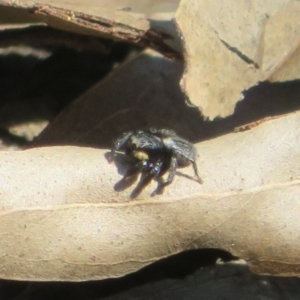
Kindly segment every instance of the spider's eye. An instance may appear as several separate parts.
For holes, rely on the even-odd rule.
[[[142,167],[145,168],[149,168],[149,162],[147,160],[143,160],[145,161],[142,161]]]

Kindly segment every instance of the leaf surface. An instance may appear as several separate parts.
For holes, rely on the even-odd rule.
[[[299,179],[299,136],[300,114],[296,113],[264,123],[250,131],[234,133],[195,145],[200,155],[197,164],[205,184],[201,185],[192,179],[193,171],[191,167],[179,170],[174,183],[169,186],[161,196],[149,196],[156,186],[155,182],[151,183],[136,200],[130,202],[129,195],[134,186],[122,192],[115,192],[112,186],[122,178],[121,174],[128,167],[126,160],[120,159],[117,170],[115,164],[108,164],[104,156],[106,150],[78,147],[46,147],[14,152],[0,152],[1,165],[0,174],[2,179],[0,193],[1,202],[0,225],[0,260],[1,266],[0,277],[23,280],[56,280],[79,281],[121,276],[134,271],[159,259],[186,249],[199,248],[221,248],[246,260],[254,272],[282,275],[300,275],[299,264],[300,230],[298,221],[300,184]]]
[[[242,92],[261,81],[265,80],[276,81],[287,81],[299,78],[299,58],[300,48],[299,44],[300,22],[299,18],[300,8],[299,1],[272,1],[238,1],[231,0],[221,1],[196,1],[182,0],[177,10],[175,20],[182,35],[186,66],[181,85],[188,97],[190,102],[199,107],[203,114],[211,118],[218,116],[227,116],[233,113],[236,103],[243,98]]]

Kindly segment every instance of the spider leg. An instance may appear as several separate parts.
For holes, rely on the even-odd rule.
[[[151,181],[153,178],[153,174],[149,173],[142,173],[141,179],[140,180],[138,184],[132,192],[130,196],[131,199],[133,199],[137,197],[143,190]]]
[[[142,191],[151,181],[153,179],[160,180],[162,179],[161,174],[164,169],[164,161],[159,159],[160,160],[155,161],[155,162],[147,160],[143,161],[139,163],[139,169],[142,173],[141,180],[131,194],[131,198],[136,198]],[[163,186],[161,189],[157,188],[150,196],[154,196],[159,189],[159,191],[163,190]]]
[[[171,158],[169,170],[169,174],[167,180],[160,183],[159,184],[159,188],[162,187],[164,187],[172,183],[175,176],[176,171],[177,167],[177,160],[175,156],[172,156]]]
[[[161,175],[165,171],[164,167],[165,162],[161,159],[156,160],[158,161],[153,162],[149,162],[149,163],[146,170],[144,171],[148,171],[150,176],[151,176],[151,179],[156,179],[154,180],[158,181],[158,186],[155,190],[151,195],[152,196],[156,195],[157,194],[162,194],[162,192],[163,188],[159,188],[160,184],[164,181]]]
[[[198,171],[197,165],[195,161],[191,161],[194,171],[195,174],[197,178],[197,181],[201,184],[203,184],[203,181],[201,177],[199,176]]]
[[[150,170],[151,172],[152,164],[147,160],[143,160],[145,161],[137,161],[135,164],[135,165],[128,169],[123,178],[131,177],[132,176],[140,172],[144,173]]]
[[[132,135],[132,132],[127,132],[125,133],[115,141],[111,150],[110,155],[108,159],[109,163],[111,163],[113,162],[115,157],[115,153],[123,148],[125,148],[124,147]]]
[[[151,197],[156,196],[154,195],[159,195],[163,194],[165,186],[164,184],[165,182],[162,176],[161,176],[156,179],[158,183],[157,188],[151,193]]]
[[[156,180],[157,179],[158,179],[163,170],[163,166],[164,162],[161,160],[159,160],[154,163],[152,163],[150,167],[151,167],[150,172]]]
[[[140,172],[144,172],[148,170],[150,167],[148,161],[137,161],[135,164],[128,169],[121,180],[117,183],[116,183],[114,187],[115,191],[122,191],[129,187],[136,181],[138,177]]]
[[[170,164],[166,164],[166,162],[160,161],[160,163],[158,169],[157,167],[158,171],[155,176],[155,178],[158,182],[157,188],[155,190],[151,195],[152,197],[158,194],[162,194],[164,190],[164,189],[167,185],[171,184],[174,178],[176,172],[177,166],[177,160],[175,156],[173,157],[171,157],[171,159]],[[164,180],[163,175],[167,169],[169,166],[169,174],[167,180]]]

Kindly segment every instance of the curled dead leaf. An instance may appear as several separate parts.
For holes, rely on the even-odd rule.
[[[59,1],[37,1],[23,0],[17,1],[5,0],[0,2],[0,15],[2,23],[16,23],[20,22],[33,23],[42,23],[54,28],[83,35],[101,37],[107,39],[122,40],[142,46],[149,46],[170,57],[182,60],[180,49],[181,44],[176,37],[176,30],[171,20],[174,14],[178,0],[175,0],[165,5],[166,11],[161,11],[161,6],[146,2],[124,1],[120,3],[117,1],[93,0]],[[43,34],[38,38],[43,39]]]
[[[1,165],[0,169],[1,183],[0,194],[1,202],[0,225],[0,278],[25,280],[58,280],[79,281],[121,276],[134,271],[161,258],[187,249],[198,248],[221,248],[246,260],[255,272],[288,275],[300,275],[298,250],[300,245],[298,213],[300,185],[299,178],[299,138],[300,112],[267,122],[249,131],[234,133],[201,143],[196,145],[200,155],[198,166],[205,183],[201,186],[197,182],[178,174],[162,196],[149,197],[156,185],[152,182],[135,201],[129,201],[131,188],[119,193],[114,191],[113,186],[121,177],[114,164],[108,164],[104,156],[106,150],[78,147],[48,147],[12,152],[0,152]],[[179,173],[193,177],[193,168],[184,168]]]
[[[203,121],[197,108],[185,106],[184,97],[179,86],[183,66],[182,62],[177,62],[167,59],[155,52],[147,50],[121,66],[82,95],[57,117],[34,141],[34,146],[67,144],[72,145],[87,145],[109,147],[112,139],[129,130],[148,127],[174,128],[180,134],[194,141],[203,131],[201,127]]]
[[[219,1],[197,1],[181,0],[175,18],[176,24],[181,32],[185,53],[186,68],[181,85],[192,103],[200,108],[203,114],[211,118],[218,116],[227,116],[233,113],[236,103],[243,98],[242,92],[262,80],[281,81],[286,81],[299,78],[299,58],[300,48],[299,44],[300,22],[299,18],[300,6],[299,1],[263,1],[259,3],[255,1],[239,2],[233,0]]]

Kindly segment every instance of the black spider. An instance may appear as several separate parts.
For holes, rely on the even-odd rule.
[[[137,177],[139,173],[142,173],[141,181],[131,195],[134,199],[152,179],[158,180],[158,186],[156,190],[152,195],[163,192],[164,187],[172,183],[176,172],[177,167],[184,167],[192,164],[198,182],[202,184],[202,179],[199,177],[196,162],[195,162],[197,154],[195,147],[188,141],[178,136],[173,130],[165,129],[159,129],[149,128],[151,129],[127,132],[120,136],[114,143],[110,156],[110,163],[115,159],[116,152],[125,152],[126,155],[133,159],[134,162],[132,166],[126,173],[122,179],[123,183],[132,177]],[[162,176],[169,170],[169,175],[165,181]]]

